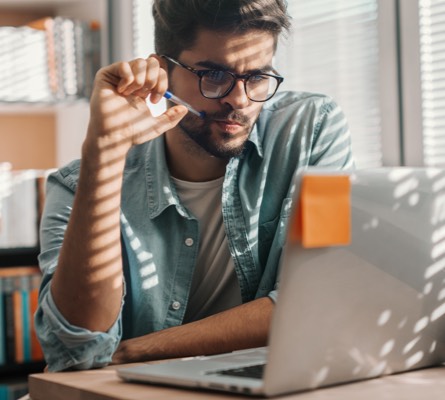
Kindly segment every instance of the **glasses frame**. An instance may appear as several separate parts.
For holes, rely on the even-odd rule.
[[[246,95],[251,101],[256,102],[264,102],[270,100],[276,93],[279,87],[285,78],[277,74],[277,71],[271,70],[276,74],[266,73],[241,74],[237,74],[227,70],[209,69],[196,69],[167,55],[161,55],[161,57],[172,63],[185,69],[199,77],[199,88],[202,96],[208,99],[220,99],[226,97],[233,89],[237,81],[238,80],[242,80],[244,84],[244,88]],[[211,97],[207,96],[203,93],[202,86],[202,79],[204,76],[213,71],[222,71],[229,74],[233,77],[233,81],[229,87],[223,94],[216,97]],[[247,83],[250,78],[259,75],[263,75],[268,76],[273,78],[277,80],[277,85],[274,92],[269,95],[265,100],[255,100],[251,98],[248,94],[247,89]]]

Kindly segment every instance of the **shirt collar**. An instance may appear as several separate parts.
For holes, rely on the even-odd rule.
[[[263,157],[263,153],[262,140],[261,140],[258,128],[258,120],[254,125],[254,126],[249,136],[248,142],[252,143],[258,154],[262,159]]]
[[[171,179],[165,156],[165,140],[163,135],[147,143],[147,150],[145,154],[145,171],[146,171],[148,207],[150,218],[155,218],[170,206],[176,206],[181,214],[187,215],[185,210],[181,204],[174,185]]]

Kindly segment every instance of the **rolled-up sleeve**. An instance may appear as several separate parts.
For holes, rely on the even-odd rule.
[[[48,283],[41,292],[40,299],[40,304],[35,317],[35,325],[45,356],[49,371],[54,372],[69,369],[88,369],[101,367],[106,365],[111,362],[111,358],[119,342],[121,335],[121,323],[119,318],[115,323],[107,332],[95,332],[70,325],[60,313],[54,303]]]
[[[60,251],[71,211],[75,187],[73,182],[66,178],[70,171],[66,169],[49,176],[47,183],[45,206],[40,227],[40,245],[39,264],[42,274],[42,280],[39,293],[39,304],[35,316],[35,329],[43,350],[48,369],[53,372],[69,369],[87,369],[101,367],[109,363],[122,337],[122,328],[121,317],[119,317],[107,332],[95,332],[71,325],[58,310],[51,295],[51,285],[52,277],[57,266]]]
[[[275,303],[277,302],[278,292],[278,290],[274,290],[270,292],[269,291],[268,297]]]

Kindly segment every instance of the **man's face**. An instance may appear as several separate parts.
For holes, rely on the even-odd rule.
[[[172,92],[190,104],[199,111],[205,111],[206,115],[204,120],[190,113],[186,115],[179,125],[184,133],[208,153],[213,156],[223,158],[228,158],[240,155],[264,103],[250,101],[246,94],[243,80],[237,80],[235,86],[228,95],[220,99],[208,99],[202,96],[199,89],[199,77],[182,67],[175,66],[170,74],[169,86]],[[274,39],[271,34],[260,31],[251,31],[240,34],[229,34],[202,29],[198,31],[197,39],[193,48],[183,51],[178,57],[179,61],[196,69],[215,69],[228,70],[237,74],[243,74],[270,71],[274,50]]]

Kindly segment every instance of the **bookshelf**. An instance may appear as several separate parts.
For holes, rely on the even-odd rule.
[[[9,102],[0,96],[0,143],[0,161],[10,161],[14,169],[42,169],[58,167],[80,156],[80,150],[88,122],[89,112],[88,100],[73,98],[50,102]],[[1,0],[0,5],[0,26],[22,26],[41,18],[61,16],[90,22],[97,21],[100,26],[100,60],[101,66],[107,64],[109,59],[108,22],[108,0]]]
[[[85,134],[89,117],[89,108],[88,99],[83,96],[71,96],[57,100],[37,101],[13,101],[2,95],[0,90],[0,163],[10,162],[13,170],[46,170],[59,167],[80,156],[81,145]],[[100,64],[104,65],[109,63],[108,23],[109,23],[108,0],[0,0],[0,27],[20,27],[46,17],[58,17],[89,22],[96,21],[100,27]],[[37,266],[38,244],[30,246],[0,247],[0,280],[5,280],[4,276],[13,271],[25,266]],[[7,361],[0,364],[0,399],[10,381],[11,388],[16,387],[16,378],[23,378],[26,384],[27,374],[42,371],[45,362],[27,358],[20,362]],[[2,39],[0,34],[0,58],[6,54],[5,48],[1,49]],[[3,285],[0,295],[4,301],[5,290]],[[0,304],[1,310],[4,314],[6,309],[5,305]],[[5,340],[5,323],[3,323],[3,340]],[[0,217],[0,240],[2,221]],[[2,199],[0,186],[0,206]],[[28,325],[33,322],[29,318]]]
[[[25,265],[37,265],[37,258],[39,250],[38,247],[17,247],[15,248],[10,248],[6,249],[4,248],[0,248],[0,269],[2,268],[15,267]]]
[[[42,371],[44,367],[43,354],[35,333],[33,322],[33,316],[37,308],[38,292],[41,278],[37,258],[39,250],[38,227],[44,199],[44,187],[47,171],[33,170],[13,171],[9,163],[1,163],[0,168],[0,399],[17,398],[26,388],[27,375],[33,372]]]

